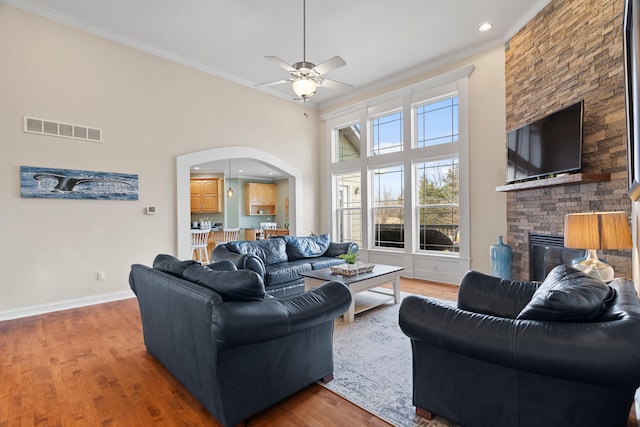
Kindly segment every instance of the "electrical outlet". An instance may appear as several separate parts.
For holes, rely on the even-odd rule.
[[[97,280],[100,281],[104,281],[106,278],[106,273],[103,271],[98,271],[97,274]]]

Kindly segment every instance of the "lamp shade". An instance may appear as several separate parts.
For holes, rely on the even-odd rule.
[[[594,212],[590,213],[575,213],[565,215],[565,224],[564,233],[565,247],[583,249],[601,249],[605,250],[626,249],[632,248],[632,240],[627,215],[623,212]]]
[[[317,86],[316,82],[314,80],[307,78],[302,78],[293,82],[292,87],[295,93],[299,96],[305,98],[312,96],[316,92]]]

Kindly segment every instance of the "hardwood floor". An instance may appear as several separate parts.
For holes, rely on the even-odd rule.
[[[215,419],[145,350],[136,298],[8,321],[0,322],[0,426],[151,426],[216,426]],[[247,426],[317,427],[326,426],[389,426],[389,424],[319,385],[314,384],[277,405],[247,420]],[[457,286],[406,279],[401,279],[401,287],[403,291],[452,300],[457,296]]]

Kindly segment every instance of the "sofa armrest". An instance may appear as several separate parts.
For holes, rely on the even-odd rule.
[[[238,269],[245,269],[255,271],[265,281],[266,271],[264,263],[260,258],[252,254],[241,254],[229,250],[226,244],[223,244],[216,247],[212,252],[211,257],[213,261],[218,262],[224,260],[228,260],[234,263]]]
[[[335,257],[339,255],[348,253],[349,251],[354,252],[358,252],[358,247],[357,243],[353,242],[330,242],[328,248],[322,256]]]
[[[228,249],[226,243],[215,247],[211,254],[211,259],[215,262],[225,260],[230,260],[235,264],[237,268],[242,268],[243,265],[244,255],[239,253],[233,252]]]
[[[213,313],[212,325],[213,337],[218,348],[228,348],[272,340],[328,322],[332,322],[347,310],[351,302],[351,298],[348,288],[340,282],[332,281],[310,291],[289,298],[279,299],[275,298],[254,302],[227,302],[218,307]]]
[[[533,373],[603,385],[616,388],[632,387],[640,381],[640,341],[629,337],[640,336],[640,319],[630,316],[624,316],[620,320],[588,323],[558,322],[546,322],[530,320],[517,320],[464,311],[423,297],[409,296],[401,304],[399,319],[401,329],[411,339],[465,356],[514,369],[528,371]],[[635,306],[639,304],[636,297]],[[629,303],[621,300],[621,304]]]
[[[464,276],[461,282],[458,295],[458,308],[468,311],[509,318],[515,318],[530,301],[533,294],[539,285],[533,282],[507,280],[474,271],[468,271]]]
[[[244,269],[253,271],[257,273],[263,280],[266,284],[266,268],[263,260],[257,256],[252,254],[243,255],[241,262],[241,268]]]

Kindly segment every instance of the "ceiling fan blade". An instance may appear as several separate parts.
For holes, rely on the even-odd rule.
[[[319,86],[344,92],[347,92],[353,89],[353,85],[348,84],[333,80],[323,78],[322,84]]]
[[[275,56],[265,56],[265,58],[271,61],[290,72],[295,71],[296,71],[293,67],[285,62],[279,58]]]
[[[314,69],[319,75],[321,75],[340,67],[346,65],[346,61],[345,61],[339,56],[334,56],[334,57],[323,62],[315,66]]]
[[[288,83],[291,81],[287,79],[284,79],[282,80],[275,81],[263,83],[254,85],[254,87],[263,86],[268,86],[282,84]]]

